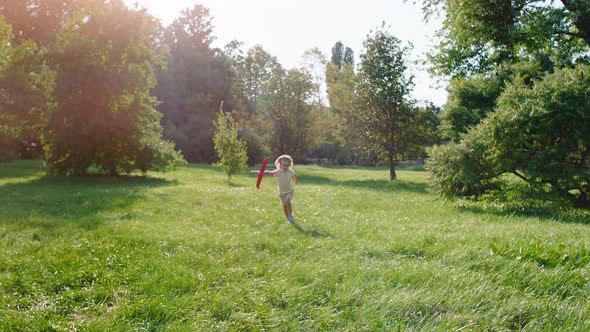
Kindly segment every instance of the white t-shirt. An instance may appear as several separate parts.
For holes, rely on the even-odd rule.
[[[281,169],[279,169],[277,173],[276,172],[277,176],[278,188],[279,194],[285,194],[293,191],[294,189],[294,177],[295,173],[292,169],[286,172]]]

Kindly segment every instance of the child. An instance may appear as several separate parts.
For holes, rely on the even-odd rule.
[[[275,162],[276,169],[272,171],[264,171],[264,175],[273,175],[277,180],[279,196],[281,200],[285,216],[287,217],[288,222],[293,223],[294,219],[292,213],[292,208],[291,201],[293,198],[295,185],[297,182],[297,177],[292,168],[293,164],[293,160],[291,156],[287,155],[280,155]],[[252,171],[250,172],[258,174],[260,171]]]

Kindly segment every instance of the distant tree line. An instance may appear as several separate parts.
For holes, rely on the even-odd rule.
[[[212,47],[215,40],[213,21],[206,7],[199,5],[186,9],[168,26],[164,26],[142,9],[130,8],[121,0],[22,0],[0,0],[0,41],[4,46],[0,51],[0,158],[43,158],[53,172],[63,174],[85,174],[92,167],[109,174],[170,167],[184,159],[190,162],[214,162],[220,159],[214,148],[215,123],[220,105],[235,123],[241,140],[246,144],[248,163],[252,165],[267,155],[289,153],[302,161],[374,165],[384,161],[390,165],[392,179],[396,178],[395,167],[404,158],[425,158],[425,147],[437,141],[438,107],[409,99],[413,78],[407,74],[409,48],[381,26],[367,35],[360,63],[355,67],[353,50],[338,42],[333,46],[330,60],[317,48],[304,52],[301,67],[286,69],[259,44],[245,50],[241,42],[233,41],[222,48]]]

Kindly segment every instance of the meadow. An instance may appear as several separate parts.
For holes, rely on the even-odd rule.
[[[388,181],[388,170],[380,168],[348,168],[295,165],[299,178],[294,201],[295,224],[288,224],[283,216],[272,177],[264,180],[260,190],[255,190],[255,177],[244,172],[229,183],[221,170],[207,165],[187,165],[167,173],[117,177],[93,176],[84,178],[48,176],[39,161],[19,161],[0,164],[0,331],[302,331],[539,330],[590,331],[590,212],[555,203],[540,202],[445,200],[428,191],[427,173],[419,169],[400,169],[397,182]]]

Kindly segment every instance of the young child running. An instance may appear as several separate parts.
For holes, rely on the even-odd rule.
[[[280,155],[275,162],[276,169],[272,171],[264,171],[264,175],[272,175],[277,179],[278,189],[278,193],[282,203],[284,213],[290,223],[293,223],[294,219],[293,217],[291,201],[294,195],[294,188],[297,181],[297,177],[295,171],[292,169],[293,165],[293,160],[291,156],[287,155]],[[250,172],[258,174],[260,171],[252,171]]]

